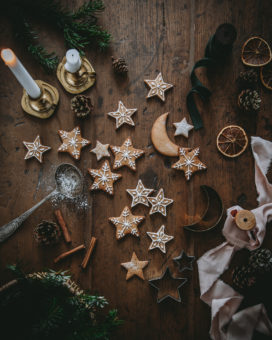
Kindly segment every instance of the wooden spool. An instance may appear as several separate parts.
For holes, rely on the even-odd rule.
[[[247,210],[239,210],[236,215],[235,217],[235,221],[238,227],[242,230],[249,230],[253,229],[256,225],[256,220],[254,215],[251,211]]]

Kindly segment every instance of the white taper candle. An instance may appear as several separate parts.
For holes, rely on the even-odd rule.
[[[41,95],[41,91],[39,87],[16,56],[12,50],[8,48],[1,50],[1,56],[6,65],[7,65],[17,79],[18,81],[23,87],[31,98],[36,99]]]
[[[66,56],[66,62],[64,66],[67,71],[71,73],[75,73],[76,72],[80,69],[81,65],[81,59],[79,53],[76,49],[71,49],[67,51]]]

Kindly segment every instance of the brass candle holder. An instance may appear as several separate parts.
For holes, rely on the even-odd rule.
[[[77,72],[73,73],[67,71],[64,66],[66,62],[66,57],[64,57],[58,66],[57,71],[57,76],[60,82],[63,86],[66,91],[73,94],[78,94],[83,92],[92,86],[95,82],[95,78],[96,74],[94,69],[86,57],[81,57],[81,67]]]
[[[21,102],[22,107],[25,112],[33,116],[43,119],[49,118],[54,112],[56,108],[59,101],[59,94],[57,89],[51,85],[45,82],[40,80],[36,80],[36,82],[39,87],[41,91],[41,95],[36,100],[30,97],[24,89],[23,94]]]

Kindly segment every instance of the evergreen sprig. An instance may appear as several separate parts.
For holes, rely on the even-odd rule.
[[[90,295],[78,289],[75,290],[76,285],[70,280],[70,276],[65,272],[56,272],[52,270],[45,272],[28,275],[24,275],[16,266],[11,266],[12,271],[19,275],[19,279],[16,285],[10,287],[0,293],[0,309],[1,333],[7,335],[9,339],[17,340],[57,340],[61,339],[70,340],[101,339],[105,340],[109,338],[113,331],[122,322],[118,319],[116,310],[111,310],[106,314],[101,312],[108,303],[104,297],[95,295]]]
[[[79,50],[80,54],[84,56],[84,50],[89,46],[97,47],[102,50],[108,47],[111,37],[109,33],[101,28],[97,23],[97,14],[104,10],[104,5],[102,0],[90,0],[86,2],[80,7],[73,11],[63,7],[58,0],[9,0],[0,3],[0,8],[1,12],[8,16],[13,26],[15,36],[19,41],[23,43],[34,59],[38,61],[47,72],[55,70],[59,62],[59,59],[54,52],[49,52],[38,42],[38,33],[32,27],[34,26],[33,19],[37,22],[43,22],[61,31],[67,47]]]

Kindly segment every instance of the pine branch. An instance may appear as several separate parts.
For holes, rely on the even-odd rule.
[[[90,0],[86,2],[80,7],[74,11],[70,11],[62,6],[59,0],[10,0],[0,3],[0,12],[5,13],[9,16],[14,28],[15,36],[26,48],[30,53],[34,59],[38,61],[47,72],[55,71],[59,61],[54,52],[48,52],[38,41],[38,34],[32,28],[32,19],[49,24],[54,27],[62,31],[66,46],[72,48],[79,50],[80,54],[84,56],[84,51],[88,46],[97,47],[102,50],[108,47],[111,37],[109,33],[97,25],[97,14],[104,10],[104,5],[102,0]]]

